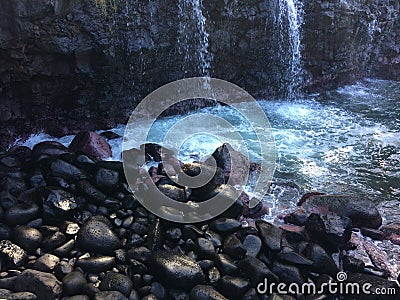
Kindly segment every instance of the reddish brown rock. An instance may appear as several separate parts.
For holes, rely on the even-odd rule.
[[[110,146],[105,139],[95,132],[89,131],[80,131],[75,137],[72,141],[69,147],[72,151],[78,152],[82,152],[87,155],[96,159],[102,160],[111,157],[112,155],[111,147]]]

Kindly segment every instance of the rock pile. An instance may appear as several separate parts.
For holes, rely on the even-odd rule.
[[[388,279],[396,276],[379,258],[380,252],[371,242],[363,244],[370,254],[374,253],[375,267],[367,266],[348,249],[360,246],[352,230],[353,226],[363,226],[362,233],[373,238],[397,240],[400,225],[383,226],[380,232],[381,216],[370,201],[347,195],[308,195],[302,199],[298,210],[285,216],[285,224],[275,225],[259,219],[255,221],[255,227],[243,227],[239,219],[245,210],[246,199],[243,195],[224,215],[199,224],[179,224],[163,220],[144,209],[131,191],[125,180],[121,162],[99,161],[80,152],[75,152],[55,142],[45,142],[37,145],[31,150],[24,147],[16,147],[0,155],[0,267],[0,298],[15,299],[244,299],[305,299],[300,295],[280,296],[275,293],[262,294],[256,287],[266,279],[271,283],[301,284],[312,282],[318,285],[335,280],[339,270],[348,273],[348,281],[370,283],[374,287],[396,288],[396,283]],[[219,189],[229,175],[228,169],[222,169],[207,188],[211,191]],[[150,169],[149,173],[159,177],[158,184],[173,193],[167,185],[172,186],[160,165],[156,170]],[[149,145],[148,154],[154,158],[160,149]],[[325,290],[324,299],[334,297]],[[187,170],[195,172],[196,167],[188,166]],[[187,193],[179,199],[186,201]],[[306,299],[317,299],[309,294]],[[225,152],[222,147],[216,153]]]

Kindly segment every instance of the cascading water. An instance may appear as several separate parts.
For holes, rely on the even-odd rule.
[[[182,64],[182,70],[185,76],[185,77],[194,76],[205,76],[209,77],[210,73],[212,57],[208,50],[209,43],[208,39],[209,35],[206,29],[206,19],[202,10],[202,0],[179,0],[178,5],[179,28],[178,37],[178,51],[180,55],[185,60]]]
[[[277,31],[277,40],[278,44],[279,60],[282,66],[282,84],[284,91],[285,97],[289,99],[294,99],[299,96],[301,87],[303,82],[303,75],[301,49],[301,28],[303,21],[303,14],[302,3],[298,0],[277,0],[277,12],[275,20]]]

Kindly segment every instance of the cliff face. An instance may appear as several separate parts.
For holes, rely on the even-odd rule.
[[[182,17],[179,10],[184,1],[116,1],[117,6],[105,9],[94,5],[92,1],[74,0],[4,0],[0,8],[0,116],[2,144],[6,145],[16,136],[43,128],[51,134],[60,135],[76,131],[82,128],[91,129],[110,127],[126,120],[134,105],[150,92],[168,82],[185,77],[202,75],[196,66],[197,62],[182,54]],[[302,48],[304,71],[304,90],[313,91],[352,82],[367,75],[388,79],[400,79],[400,46],[399,1],[317,1],[303,0],[304,16]],[[208,48],[211,64],[210,75],[234,82],[256,96],[270,96],[284,94],[284,86],[288,83],[285,74],[288,67],[283,53],[277,42],[277,18],[278,0],[268,1],[225,1],[203,1],[203,12],[209,44]],[[196,42],[189,37],[185,40],[190,51]]]

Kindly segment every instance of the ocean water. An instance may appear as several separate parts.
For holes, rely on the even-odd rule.
[[[289,100],[279,99],[259,99],[259,103],[267,116],[271,125],[276,146],[276,167],[274,175],[274,182],[264,200],[274,206],[271,218],[283,209],[293,207],[303,192],[310,191],[317,191],[329,193],[353,193],[369,197],[376,202],[385,217],[385,222],[400,221],[400,105],[400,82],[372,80],[365,81],[336,90],[308,96],[302,99]],[[260,149],[256,136],[245,118],[236,110],[227,106],[216,106],[202,109],[185,115],[167,117],[156,120],[148,136],[148,142],[162,143],[164,136],[175,123],[191,114],[211,114],[226,119],[233,127],[221,128],[223,134],[229,135],[230,131],[237,129],[245,140],[250,159],[254,161],[260,161]],[[180,134],[189,136],[180,147],[179,158],[184,161],[193,161],[209,155],[225,141],[206,133],[193,135],[189,126],[180,129]],[[56,140],[67,146],[74,136],[67,136],[57,139],[43,133],[30,136],[29,140],[16,142],[31,147],[38,142],[46,140]],[[122,138],[109,141],[113,151],[113,160],[121,160]],[[125,128],[123,124],[111,130],[123,136]],[[247,110],[244,104],[240,109]],[[234,148],[239,146],[232,142]]]

